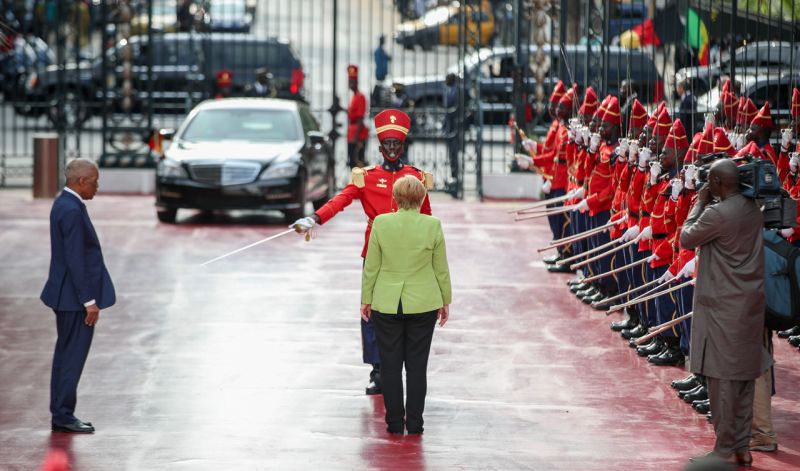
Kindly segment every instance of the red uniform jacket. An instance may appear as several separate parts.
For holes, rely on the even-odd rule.
[[[671,184],[669,179],[663,179],[658,181],[656,185],[650,187],[656,191],[655,200],[651,214],[650,223],[653,238],[651,246],[652,252],[660,258],[650,262],[652,268],[672,264],[674,253],[673,241],[675,237],[676,226],[674,216],[674,205],[671,209],[668,203],[670,200]]]
[[[614,193],[611,158],[616,146],[602,142],[596,155],[589,158],[596,161],[589,177],[586,201],[587,201],[590,217],[604,211],[610,210]]]
[[[628,213],[628,227],[630,228],[639,225],[640,210],[642,194],[644,189],[647,174],[645,172],[639,171],[637,167],[634,165],[630,167],[629,173],[632,175],[630,180],[626,197],[626,205]]]
[[[534,164],[552,176],[552,189],[566,189],[568,180],[567,167],[567,147],[569,143],[567,128],[563,125],[559,125],[557,129],[554,145],[552,149],[533,157]]]
[[[353,180],[337,195],[314,213],[320,218],[320,223],[324,224],[343,209],[352,203],[353,199],[360,199],[364,211],[369,219],[365,233],[365,240],[361,256],[366,256],[371,228],[374,218],[381,214],[397,211],[398,207],[392,195],[392,189],[395,181],[404,175],[414,175],[424,182],[427,180],[424,172],[406,164],[397,172],[388,171],[379,166],[353,169]],[[426,196],[419,211],[423,214],[431,215],[431,209],[428,196]]]
[[[696,190],[685,189],[676,201],[670,198],[668,210],[673,212],[676,226],[675,233],[672,243],[678,252],[668,270],[674,275],[677,275],[684,265],[695,256],[695,251],[681,248],[679,243],[682,226],[688,216],[688,214],[695,202]]]
[[[364,120],[367,110],[366,96],[359,91],[355,91],[347,110],[348,118],[348,126],[347,141],[350,143],[357,141],[365,141],[368,137],[368,132]],[[361,129],[359,133],[359,128]]]
[[[632,175],[628,163],[618,160],[615,165],[615,192],[611,210],[612,212],[611,221],[621,220],[627,213],[625,207],[626,194],[629,187]],[[610,237],[613,239],[619,238],[627,227],[627,223],[622,223],[612,227],[610,231]]]

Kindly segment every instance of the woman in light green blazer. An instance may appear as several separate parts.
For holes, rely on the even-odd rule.
[[[397,212],[380,215],[373,222],[362,278],[362,298],[361,315],[364,320],[373,319],[382,363],[381,378],[386,413],[387,433],[404,434],[404,424],[409,434],[421,434],[423,430],[423,413],[427,385],[426,372],[431,342],[436,321],[443,327],[449,317],[449,305],[451,301],[451,283],[440,219],[418,213],[426,192],[424,185],[414,176],[406,176],[397,180],[393,188],[393,195],[398,207]],[[402,374],[404,364],[406,369],[407,397],[404,409]]]

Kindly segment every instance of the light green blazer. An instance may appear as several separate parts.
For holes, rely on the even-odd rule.
[[[434,217],[421,214],[416,210],[402,209],[395,213],[382,214],[374,219],[362,276],[362,304],[371,304],[372,309],[381,313],[396,314],[400,300],[405,315],[429,312],[451,303],[451,284],[441,221]]]

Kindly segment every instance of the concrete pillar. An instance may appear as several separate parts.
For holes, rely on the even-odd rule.
[[[58,191],[59,187],[59,139],[58,134],[52,133],[41,133],[33,135],[33,198],[54,198]]]

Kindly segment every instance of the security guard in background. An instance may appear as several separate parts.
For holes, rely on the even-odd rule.
[[[401,161],[411,121],[408,115],[396,109],[387,109],[376,115],[374,120],[377,136],[380,143],[379,148],[384,160],[381,166],[357,167],[352,168],[351,182],[336,196],[311,216],[300,219],[292,225],[298,233],[305,234],[318,224],[324,224],[349,205],[355,199],[359,199],[368,218],[363,248],[361,256],[365,258],[373,219],[381,214],[397,211],[398,207],[392,196],[393,183],[403,176],[412,175],[423,181],[428,189],[433,188],[433,176]],[[366,394],[380,394],[380,361],[374,328],[371,322],[361,320],[363,359],[364,363],[373,365],[373,369],[370,375],[370,382],[366,389]],[[422,214],[431,215],[430,201],[426,195],[420,210]]]

